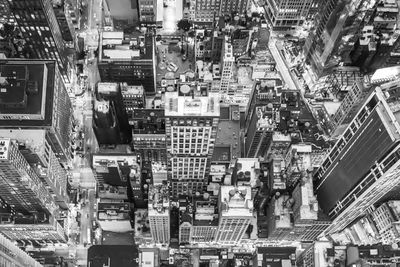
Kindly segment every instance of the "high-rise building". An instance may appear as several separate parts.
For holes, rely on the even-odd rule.
[[[10,130],[6,129],[0,129],[0,138],[8,138],[15,141],[17,143],[19,151],[27,161],[30,166],[45,185],[54,198],[57,204],[63,209],[68,209],[69,198],[67,192],[68,174],[66,170],[61,166],[60,162],[51,148],[49,142],[46,138],[46,131],[41,129],[14,129]]]
[[[74,3],[70,3],[70,1],[66,0],[52,0],[53,8],[57,21],[61,31],[62,37],[65,42],[67,46],[73,48],[75,44],[76,40],[75,25],[74,27],[73,21],[70,16],[71,13],[74,13]]]
[[[42,267],[42,265],[30,256],[29,257],[28,253],[22,250],[18,247],[13,242],[6,238],[2,235],[0,235],[0,261],[3,267],[9,267]]]
[[[229,87],[233,73],[233,67],[235,60],[234,56],[233,55],[233,50],[232,45],[229,40],[228,36],[226,36],[225,39],[221,55],[221,64],[222,64],[220,80],[221,83],[220,88],[220,92],[221,96],[226,95],[224,94],[228,94],[231,92],[228,92]]]
[[[63,38],[63,34],[59,26],[52,4],[52,0],[37,0],[31,1],[18,0],[9,2],[10,9],[15,18],[22,35],[27,43],[27,47],[30,58],[45,59],[51,59],[56,61],[64,82],[69,84],[70,80],[70,68]]]
[[[399,214],[400,201],[388,201],[390,202],[384,203],[377,208],[371,213],[371,217],[374,223],[379,234],[380,240],[383,244],[391,244],[398,241],[400,237],[399,229],[400,213]]]
[[[53,214],[58,208],[52,195],[38,176],[26,160],[18,148],[18,143],[13,142],[9,139],[2,138],[0,144],[1,151],[0,154],[0,179],[2,180],[0,188],[1,195],[5,202],[13,208],[14,210],[23,214],[39,213],[43,213]]]
[[[133,124],[133,137],[132,137],[134,149],[141,154],[143,160],[152,163],[158,163],[165,166],[167,162],[166,143],[166,135],[164,110],[160,109],[134,109],[130,120]]]
[[[43,222],[38,222],[33,219],[25,218],[17,219],[12,223],[8,223],[0,224],[0,232],[9,239],[16,242],[20,243],[24,246],[30,244],[35,243],[35,245],[40,244],[43,246],[48,245],[54,245],[54,243],[67,243],[67,238],[66,233],[64,229],[53,216],[51,216]]]
[[[122,96],[120,84],[109,82],[102,82],[97,84],[93,127],[99,144],[126,144],[130,142],[131,138],[131,128],[129,125],[128,119],[124,105],[123,96]]]
[[[336,66],[341,62],[351,64],[351,60],[349,56],[353,48],[354,44],[357,40],[351,38],[359,36],[360,26],[365,24],[364,18],[368,19],[372,7],[376,1],[364,0],[347,1],[333,0],[329,0],[320,5],[318,14],[315,17],[315,28],[310,33],[306,40],[304,47],[304,54],[307,62],[311,67],[316,75],[319,77],[323,76],[329,70]]]
[[[165,92],[165,106],[166,128],[168,160],[169,173],[172,189],[172,196],[177,196],[181,194],[188,195],[198,192],[202,193],[207,183],[210,163],[213,152],[220,112],[218,93],[209,93],[208,88],[196,85],[197,88],[192,87],[188,84],[181,84],[178,92]]]
[[[0,128],[12,130],[13,129],[40,129],[45,130],[46,135],[45,137],[56,157],[64,164],[68,164],[71,159],[71,150],[70,146],[73,120],[72,105],[69,97],[59,72],[54,61],[42,60],[25,60],[13,59],[13,60],[0,60],[0,72],[1,84],[3,89],[0,95]]]
[[[285,30],[290,29],[295,26],[301,26],[304,22],[308,16],[310,9],[314,3],[315,0],[266,0],[266,16],[272,26],[274,30]]]
[[[163,1],[151,0],[139,0],[138,3],[139,19],[142,24],[148,24],[153,25],[162,26],[163,18],[163,12],[164,10]]]
[[[364,213],[394,188],[400,185],[399,172],[400,167],[399,152],[399,122],[396,117],[399,111],[396,91],[398,87],[398,80],[377,86],[365,100],[344,132],[331,150],[314,176],[314,187],[319,204],[326,214],[330,216],[333,222],[325,232],[327,234],[338,232]]]
[[[122,32],[111,31],[109,32],[102,32],[100,36],[99,61],[98,66],[102,83],[103,82],[117,82],[126,83],[129,85],[142,85],[146,94],[155,95],[155,62],[154,57],[155,53],[154,42],[154,37],[150,34],[138,34],[137,32],[130,34],[125,34]]]
[[[221,16],[226,15],[231,15],[236,12],[241,15],[243,15],[247,13],[247,8],[250,1],[246,0],[219,0],[221,1],[220,8],[220,14]]]
[[[189,6],[190,16],[191,20],[198,24],[208,24],[212,23],[221,16],[226,15],[232,16],[231,15],[236,12],[239,14],[246,14],[249,1],[247,0],[190,0]]]
[[[179,244],[195,244],[214,241],[214,239],[218,229],[218,218],[217,203],[218,199],[215,197],[210,197],[208,193],[204,193],[202,197],[198,196],[191,198],[186,197],[179,200],[180,205],[179,206],[180,211],[179,218],[180,222],[179,229]]]
[[[218,204],[219,206],[219,224],[217,233],[215,238],[215,242],[228,245],[233,245],[239,242],[244,235],[253,217],[253,203],[250,186],[241,186],[237,187],[231,186],[221,186]]]
[[[152,236],[153,242],[159,244],[169,244],[170,240],[170,213],[169,192],[167,187],[163,185],[159,185],[155,186],[150,186],[149,190],[148,213],[148,218],[150,227],[150,231]]]

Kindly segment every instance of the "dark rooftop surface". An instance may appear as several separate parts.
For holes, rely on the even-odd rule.
[[[240,157],[240,137],[239,139],[240,131],[240,121],[226,120],[220,120],[218,126],[217,137],[215,143],[214,153],[213,154],[212,161],[229,161],[233,158],[236,158]]]
[[[105,266],[114,267],[136,267],[140,265],[136,262],[136,258],[138,258],[138,250],[136,246],[126,245],[94,245],[89,248],[88,253],[88,266],[95,267],[101,267]],[[107,263],[110,262],[110,265]]]
[[[263,256],[262,265],[260,266],[265,267],[280,267],[285,266],[282,264],[282,260],[286,260],[290,259],[291,255],[295,253],[297,248],[293,247],[258,247],[257,250],[257,254],[262,254]]]
[[[165,134],[165,111],[160,109],[135,109],[132,114],[133,126],[133,134]]]
[[[389,149],[393,143],[386,129],[375,109],[370,116],[363,124],[363,126],[356,132],[357,140],[351,140],[351,146],[348,151],[349,146],[345,146],[326,171],[329,175],[322,181],[317,181],[316,186],[321,185],[316,192],[318,201],[321,207],[325,212],[329,212],[335,205],[340,200],[351,190],[355,187],[360,180],[369,170],[376,160],[380,159]]]
[[[23,77],[25,74],[25,65],[27,68],[27,74],[29,80],[37,83],[38,92],[35,94],[28,94],[26,108],[21,109],[19,108],[10,108],[0,107],[0,113],[5,114],[40,114],[41,108],[45,108],[44,116],[44,120],[0,120],[0,125],[3,126],[50,126],[52,122],[51,118],[53,109],[53,103],[55,66],[55,61],[39,60],[0,60],[0,71],[4,77],[10,75],[19,78]],[[47,72],[47,78],[45,91],[43,91],[43,78],[45,67],[46,65]],[[8,98],[8,100],[6,95],[4,100],[9,102],[13,99]],[[24,86],[20,80],[20,87]],[[43,97],[44,92],[46,94],[44,98]]]

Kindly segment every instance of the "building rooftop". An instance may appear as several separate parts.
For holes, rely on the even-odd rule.
[[[239,187],[231,186],[221,186],[220,189],[219,202],[221,206],[219,207],[221,216],[227,217],[231,216],[235,217],[239,216],[240,217],[253,217],[253,202],[251,192],[251,186],[237,186]]]
[[[55,78],[55,62],[43,60],[17,60],[0,60],[0,114],[0,125],[11,126],[51,126],[52,122],[53,108],[52,108]]]
[[[295,259],[296,247],[257,247],[257,265],[252,265],[259,267],[290,267],[295,266]]]
[[[165,111],[162,109],[134,109],[131,119],[133,120],[133,134],[165,134]]]
[[[151,185],[149,189],[148,209],[149,215],[154,216],[167,216],[169,213],[169,192],[168,188],[164,185]]]
[[[99,61],[130,61],[134,59],[152,59],[153,55],[153,38],[149,35],[145,35],[141,33],[137,32],[130,34],[125,34],[122,32],[114,31],[109,32],[101,32],[100,37],[100,44]]]
[[[176,116],[178,117],[195,116],[219,117],[220,111],[219,97],[218,93],[208,93],[205,91],[199,92],[193,88],[181,86],[180,93],[176,92],[165,92],[165,116]]]
[[[236,121],[232,120],[220,120],[218,124],[218,128],[217,137],[215,143],[214,151],[212,159],[213,162],[228,162],[232,159],[240,157],[240,142],[239,138],[240,134],[240,123],[237,119]]]
[[[139,257],[138,248],[137,246],[121,245],[92,245],[88,250],[88,266],[95,267],[102,267],[106,265],[112,267],[139,267],[139,264],[135,261]]]
[[[238,158],[237,163],[237,183],[238,185],[242,185],[251,186],[252,188],[256,187],[257,183],[257,180],[260,173],[260,166],[259,159],[257,158]]]

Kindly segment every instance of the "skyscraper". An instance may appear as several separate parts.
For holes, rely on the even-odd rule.
[[[400,185],[400,151],[399,142],[400,138],[399,131],[400,127],[398,119],[399,103],[397,99],[398,81],[394,81],[376,87],[363,103],[343,134],[335,144],[314,176],[314,187],[320,207],[334,220],[325,233],[330,234],[341,230],[370,208],[390,191]]]
[[[154,57],[155,53],[153,45],[153,41],[154,37],[150,34],[145,35],[141,33],[135,32],[131,34],[125,34],[122,32],[118,32],[102,32],[100,36],[99,61],[98,66],[101,79],[104,82],[122,82],[131,85],[141,85],[144,87],[145,93],[151,95],[155,94],[155,74]]]
[[[30,166],[21,153],[18,148],[18,144],[8,139],[2,138],[4,139],[0,139],[0,194],[4,201],[9,205],[17,212],[29,215],[29,214],[42,213],[53,214],[58,208],[52,196],[46,186]]]
[[[241,15],[246,13],[249,1],[247,0],[190,0],[190,7],[191,19],[196,23],[211,23],[218,19],[220,15],[221,16],[226,15],[231,15],[236,12]]]
[[[219,198],[219,215],[220,213],[218,230],[216,235],[215,242],[227,245],[233,245],[241,240],[253,217],[253,202],[251,194],[251,186],[241,186],[237,187],[231,186],[221,186]]]
[[[372,7],[376,1],[362,0],[347,1],[335,0],[329,0],[320,5],[319,11],[314,20],[315,28],[309,35],[304,46],[304,53],[306,60],[311,66],[316,75],[320,77],[325,74],[327,70],[337,66],[341,61],[351,65],[349,55],[356,41],[350,38],[359,35],[360,25],[365,24],[364,18],[368,18],[370,12]]]
[[[152,237],[154,243],[165,244],[169,244],[170,240],[170,220],[169,199],[169,195],[168,188],[162,184],[157,186],[150,186],[149,190],[148,213],[148,218],[150,226],[150,230]]]
[[[14,16],[19,27],[22,35],[27,43],[27,48],[31,58],[44,59],[52,59],[56,61],[65,83],[69,83],[70,79],[70,69],[63,39],[63,35],[58,24],[51,0],[36,0],[32,1],[18,0],[11,0],[9,4],[11,12]]]
[[[64,164],[69,164],[71,157],[71,150],[70,146],[73,120],[72,105],[64,84],[55,62],[50,60],[35,60],[14,59],[10,60],[0,60],[0,83],[4,89],[0,93],[0,128],[5,129],[40,129],[45,131],[45,138],[57,158]]]
[[[165,106],[166,128],[169,175],[172,187],[172,195],[177,196],[180,194],[188,195],[197,192],[203,192],[204,188],[207,184],[210,163],[214,148],[217,127],[220,113],[219,98],[217,93],[209,93],[207,88],[198,84],[192,87],[188,84],[181,84],[178,92],[165,92]]]
[[[220,81],[221,79],[220,92],[221,96],[222,96],[228,93],[228,91],[232,76],[233,72],[233,67],[235,60],[234,56],[233,55],[233,49],[228,36],[225,36],[224,44],[223,47],[221,55],[221,61],[222,65],[221,72],[221,76]]]
[[[2,235],[0,235],[0,245],[2,249],[0,251],[0,261],[2,264],[2,266],[9,267],[7,266],[20,267],[42,267],[42,265],[34,259],[31,257],[24,251],[19,248],[11,241],[6,238]]]
[[[267,0],[266,11],[266,16],[269,21],[272,25],[274,30],[285,30],[290,29],[294,26],[301,26],[304,22],[308,15],[309,11],[313,4],[315,0]]]

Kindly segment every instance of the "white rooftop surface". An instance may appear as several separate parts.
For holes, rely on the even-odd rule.
[[[253,201],[251,198],[251,186],[237,186],[239,187],[231,186],[221,186],[220,197],[220,203],[226,203],[229,207],[226,209],[221,209],[221,216],[226,217],[253,217]],[[237,193],[232,196],[230,195],[237,190],[241,192],[247,193],[242,197]]]
[[[400,66],[394,66],[392,67],[382,68],[375,71],[371,78],[371,82],[372,84],[384,80],[390,80],[400,76]]]
[[[102,38],[105,39],[122,39],[124,38],[124,34],[123,31],[106,31],[102,32]]]
[[[220,113],[219,97],[218,93],[209,93],[208,96],[194,96],[194,98],[191,96],[178,96],[178,92],[165,92],[165,116],[177,116],[181,117],[190,116],[206,116],[219,117]]]
[[[327,101],[323,103],[324,108],[325,106],[326,112],[330,115],[334,115],[336,113],[340,106],[342,102],[339,101],[335,102],[331,101]]]
[[[290,198],[287,196],[280,196],[274,203],[274,215],[276,219],[275,220],[275,228],[291,228],[292,226],[290,218],[290,214],[289,210],[284,204],[284,202],[288,200]],[[278,216],[280,217],[278,219],[277,215]]]
[[[144,251],[142,252],[141,253],[141,266],[144,267],[153,267],[155,266],[154,257],[154,252],[148,251]]]
[[[118,49],[104,49],[103,52],[104,56],[105,56],[111,59],[130,60],[130,59],[140,57],[140,51],[138,50],[119,49]],[[103,57],[103,61],[107,59]]]
[[[326,242],[316,241],[314,244],[314,262],[315,262],[314,266],[322,267],[326,267],[331,266],[331,264],[334,262],[328,262],[326,257],[327,253],[327,249],[333,247],[331,243],[330,242]]]
[[[162,22],[163,20],[163,16],[164,16],[163,12],[164,10],[163,1],[156,1],[157,4],[156,9],[156,21],[158,22]]]
[[[97,86],[98,93],[102,93],[117,92],[118,90],[118,84],[116,83],[100,82]]]
[[[122,89],[122,94],[125,95],[130,94],[134,95],[138,95],[143,94],[144,90],[143,86],[136,86],[130,85],[132,86],[127,86]]]
[[[20,143],[24,143],[26,147],[30,149],[34,152],[39,154],[43,152],[44,152],[45,144],[45,130],[39,129],[0,129],[0,139],[6,138],[10,138],[12,140],[16,140]]]
[[[133,230],[131,226],[130,220],[118,220],[120,221],[114,220],[106,220],[104,221],[98,221],[103,231],[109,231],[122,233],[125,232],[129,232]]]

